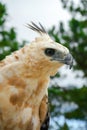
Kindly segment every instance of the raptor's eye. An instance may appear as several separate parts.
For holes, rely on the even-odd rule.
[[[45,51],[45,54],[48,56],[53,56],[55,53],[55,49],[49,48],[48,47]]]

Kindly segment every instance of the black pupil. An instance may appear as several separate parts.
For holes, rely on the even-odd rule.
[[[55,53],[55,49],[49,48],[48,47],[45,51],[45,54],[49,56],[53,56]]]

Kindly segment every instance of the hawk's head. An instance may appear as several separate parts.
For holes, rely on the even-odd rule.
[[[40,37],[36,38],[35,41],[33,41],[30,45],[30,53],[32,61],[33,62],[35,66],[34,66],[35,68],[32,69],[35,69],[36,67],[38,73],[40,72],[40,74],[47,74],[51,76],[55,74],[57,72],[58,68],[59,68],[64,64],[66,64],[70,66],[70,68],[71,68],[73,64],[73,60],[72,56],[69,51],[66,47],[60,44],[53,41],[47,33],[44,28],[40,23],[38,27],[35,23],[32,22],[32,25],[28,24],[28,27],[33,30],[38,32],[40,35]]]

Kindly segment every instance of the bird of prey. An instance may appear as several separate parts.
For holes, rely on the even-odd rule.
[[[65,64],[69,65],[71,68],[73,63],[72,57],[68,49],[62,45],[53,41],[47,33],[43,26],[39,23],[39,25],[36,25],[33,21],[32,23],[27,25],[28,27],[34,31],[39,32],[40,36],[36,38],[30,44],[26,45],[22,48],[17,51],[14,52],[10,55],[0,62],[0,130],[47,130],[48,128],[48,106],[48,93],[47,91],[50,79],[50,76],[54,76],[57,72],[59,68]]]

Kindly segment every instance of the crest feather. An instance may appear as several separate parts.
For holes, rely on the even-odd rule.
[[[27,24],[27,27],[33,30],[34,31],[39,32],[37,33],[43,34],[43,33],[47,34],[46,30],[45,29],[40,22],[39,25],[37,25],[33,22],[30,23],[32,24]]]

